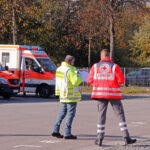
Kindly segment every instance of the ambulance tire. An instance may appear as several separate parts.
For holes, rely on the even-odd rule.
[[[48,98],[51,94],[51,90],[49,86],[43,85],[45,86],[41,86],[39,89],[39,96],[42,98]]]
[[[3,98],[6,99],[10,99],[11,95],[9,94],[3,94]]]

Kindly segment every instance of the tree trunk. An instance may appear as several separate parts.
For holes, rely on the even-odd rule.
[[[89,42],[88,55],[88,66],[90,69],[91,63],[91,38],[89,36]]]
[[[17,42],[17,30],[16,23],[15,12],[14,3],[13,5],[13,11],[12,9],[13,13],[12,18],[12,23],[13,37],[13,44],[15,45]]]
[[[114,59],[114,27],[113,16],[110,16],[110,57],[113,61]]]

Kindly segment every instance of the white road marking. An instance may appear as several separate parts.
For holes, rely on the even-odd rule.
[[[130,122],[133,124],[140,125],[144,125],[146,123],[142,122]]]
[[[17,145],[12,147],[15,147],[13,148],[26,147],[39,148],[42,146],[32,145]]]
[[[43,143],[48,143],[52,144],[61,142],[62,141],[50,140],[42,140],[44,141],[39,141]]]

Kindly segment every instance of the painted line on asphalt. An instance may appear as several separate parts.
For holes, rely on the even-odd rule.
[[[12,147],[16,148],[25,147],[38,148],[42,147],[43,146],[31,145],[17,145]]]
[[[141,127],[146,124],[144,123],[146,122],[132,122],[129,124],[127,125],[130,126]]]
[[[43,143],[52,144],[61,142],[62,141],[50,140],[44,140],[39,142]]]
[[[144,125],[146,123],[142,122],[130,122],[133,124],[140,125]]]

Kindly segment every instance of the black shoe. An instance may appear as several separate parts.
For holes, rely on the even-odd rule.
[[[97,145],[102,146],[102,143],[103,139],[98,139],[98,137],[95,141],[96,146]]]
[[[136,142],[136,139],[132,139],[129,137],[125,137],[125,145],[130,144],[132,144]]]
[[[71,135],[70,136],[66,136],[63,138],[68,139],[77,139],[77,136]]]
[[[64,138],[62,137],[64,136],[59,133],[57,133],[53,132],[52,135],[53,137],[62,138]]]

